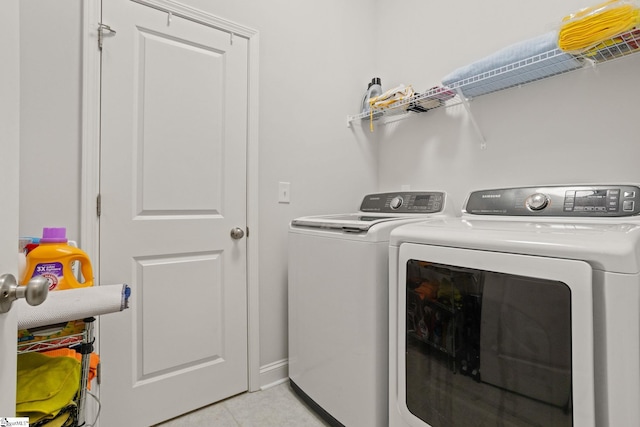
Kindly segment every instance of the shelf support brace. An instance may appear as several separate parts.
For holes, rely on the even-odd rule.
[[[480,148],[484,150],[486,147],[486,140],[478,124],[477,123],[473,114],[471,111],[470,105],[467,99],[463,94],[459,86],[458,88],[455,89],[458,95],[461,100],[473,126],[480,140]]]

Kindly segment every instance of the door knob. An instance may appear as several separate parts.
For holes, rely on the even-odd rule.
[[[236,227],[232,229],[230,234],[232,238],[237,240],[242,238],[243,236],[244,238],[244,232],[241,228],[237,227]]]
[[[49,284],[47,279],[41,276],[33,277],[26,286],[19,286],[14,276],[10,274],[4,274],[0,276],[0,314],[8,312],[11,308],[13,301],[19,298],[25,298],[28,304],[34,306],[39,305],[46,300],[49,289]]]

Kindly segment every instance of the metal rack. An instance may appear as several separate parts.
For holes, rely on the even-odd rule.
[[[468,102],[472,97],[464,97],[465,89],[472,86],[487,85],[482,94],[486,94],[522,85],[561,74],[615,60],[640,51],[640,29],[633,29],[601,42],[595,47],[577,54],[568,55],[559,49],[555,49],[482,73],[455,82],[445,87],[438,87],[395,103],[384,108],[375,108],[372,113],[380,118],[413,112],[422,112],[441,107],[448,107],[462,103],[470,114]],[[555,59],[554,69],[538,74],[531,70],[531,66]],[[347,116],[347,123],[349,127],[354,121],[370,119],[370,112]],[[430,103],[433,107],[421,110],[412,107],[431,100],[441,101],[437,104]],[[568,57],[574,62],[578,61],[578,66],[574,67],[563,66],[561,57]],[[484,141],[479,129],[473,120],[476,129]]]
[[[383,116],[388,116],[401,114],[405,114],[409,112],[423,112],[444,106],[450,106],[458,104],[462,101],[457,92],[441,87],[435,87],[426,92],[415,95],[392,104],[387,107],[376,108],[371,112],[366,112],[348,116],[347,120],[349,125],[354,121],[365,119],[370,120],[370,114],[374,114],[376,118]]]
[[[79,388],[75,400],[78,406],[78,413],[75,426],[78,427],[85,425],[85,406],[91,355],[93,351],[94,335],[94,317],[82,319],[84,323],[84,329],[81,333],[77,333],[38,341],[30,341],[22,343],[18,343],[17,348],[18,353],[38,352],[63,348],[68,348],[73,349],[82,355],[81,362],[81,371]]]

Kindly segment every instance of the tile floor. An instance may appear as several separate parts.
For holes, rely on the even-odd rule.
[[[304,403],[291,389],[288,381],[258,392],[244,393],[155,426],[156,427],[325,427],[329,426]]]

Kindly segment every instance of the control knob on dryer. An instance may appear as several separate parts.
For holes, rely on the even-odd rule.
[[[539,211],[543,209],[548,206],[549,202],[549,197],[542,193],[536,193],[531,195],[526,199],[525,203],[528,209],[532,211]]]
[[[390,205],[391,209],[397,209],[402,206],[403,202],[403,201],[402,197],[398,196],[396,196],[391,200]]]

